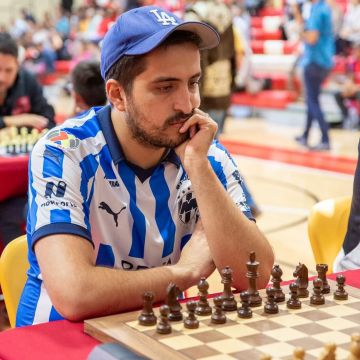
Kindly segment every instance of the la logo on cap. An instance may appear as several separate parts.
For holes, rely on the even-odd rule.
[[[150,12],[156,16],[156,20],[160,23],[165,26],[170,25],[178,25],[178,23],[175,18],[166,13],[167,12],[161,11],[159,15],[158,9],[154,9],[150,11]]]

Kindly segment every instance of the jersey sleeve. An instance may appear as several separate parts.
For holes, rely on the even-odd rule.
[[[60,146],[54,142],[47,139],[48,135],[37,143],[32,152],[29,165],[29,202],[28,225],[27,231],[31,238],[31,243],[33,247],[36,241],[45,236],[64,233],[77,235],[87,239],[91,242],[91,232],[89,220],[89,208],[88,204],[89,192],[89,183],[84,181],[86,177],[76,154],[76,150]],[[59,130],[53,130],[49,136],[66,137],[66,133]],[[63,144],[67,145],[71,143],[64,140]],[[74,141],[70,144],[73,144],[79,139],[69,139]],[[55,135],[53,131],[58,131]]]
[[[209,155],[209,159],[214,171],[224,187],[229,194],[232,199],[240,210],[250,219],[254,220],[243,189],[243,179],[238,169],[237,165],[231,156],[225,148],[220,144],[221,143],[216,142],[212,146]]]

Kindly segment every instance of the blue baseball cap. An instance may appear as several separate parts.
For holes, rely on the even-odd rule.
[[[200,37],[201,41],[199,48],[200,50],[209,49],[215,47],[219,44],[220,39],[219,35],[215,29],[209,25],[201,22],[193,21],[184,21],[172,13],[155,6],[144,6],[127,11],[120,16],[104,37],[101,50],[101,74],[104,79],[110,69],[119,59],[125,55],[141,55],[150,52],[163,42],[170,34],[176,30],[189,31],[195,33]]]

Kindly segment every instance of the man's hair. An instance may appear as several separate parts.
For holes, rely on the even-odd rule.
[[[7,33],[0,33],[0,53],[3,54],[10,55],[16,58],[17,60],[18,56],[18,46],[15,40]]]
[[[101,106],[106,104],[107,99],[106,97],[105,84],[100,72],[100,63],[97,61],[81,61],[76,65],[71,74],[71,78],[73,86],[74,91],[80,96],[89,107],[96,106]]]
[[[142,55],[125,55],[112,65],[107,74],[106,80],[113,79],[118,81],[123,86],[125,93],[130,94],[132,89],[133,82],[136,77],[146,70],[146,54]],[[186,43],[191,43],[199,48],[202,39],[195,33],[188,31],[177,30],[168,36],[157,48],[166,48],[173,45],[178,45]]]

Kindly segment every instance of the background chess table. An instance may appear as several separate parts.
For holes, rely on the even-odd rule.
[[[156,334],[156,326],[145,327],[138,324],[139,311],[99,318],[85,321],[85,332],[103,342],[114,341],[119,342],[132,350],[152,359],[247,359],[259,359],[262,354],[269,354],[274,359],[292,359],[293,350],[297,347],[303,347],[306,352],[306,359],[317,359],[326,343],[333,342],[337,344],[337,359],[347,359],[349,354],[348,350],[352,333],[359,332],[360,318],[360,290],[347,286],[349,297],[347,301],[333,300],[333,293],[336,288],[335,281],[329,280],[332,293],[325,295],[326,300],[325,305],[314,306],[310,304],[309,298],[302,300],[302,308],[298,310],[287,309],[286,302],[279,304],[279,313],[273,315],[265,314],[262,306],[253,308],[253,317],[249,319],[239,319],[236,312],[227,313],[227,323],[222,325],[215,325],[210,322],[210,316],[198,317],[200,324],[199,328],[193,330],[185,329],[182,322],[172,322],[172,333],[167,335]],[[283,290],[289,299],[287,287]],[[265,301],[265,294],[262,290],[261,295]],[[158,315],[158,307],[153,311]],[[239,295],[236,293],[236,300],[239,301]],[[183,303],[183,311],[187,307]]]

